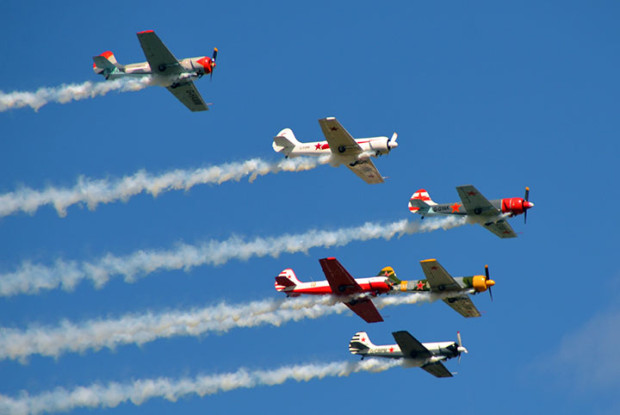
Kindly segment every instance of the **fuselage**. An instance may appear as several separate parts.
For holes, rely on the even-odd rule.
[[[498,210],[502,214],[493,216],[484,215],[482,211],[475,211],[469,212],[461,201],[448,204],[436,204],[430,205],[426,208],[419,208],[410,206],[411,213],[417,213],[423,216],[441,216],[448,215],[465,216],[474,221],[482,223],[490,222],[494,222],[522,214],[534,205],[530,202],[518,196],[513,198],[509,198],[490,200],[491,205]]]
[[[375,157],[390,153],[389,137],[372,137],[370,138],[355,139],[356,143],[362,148],[362,153],[356,156],[350,156],[346,155],[346,149],[331,149],[327,141],[322,141],[302,143],[297,144],[288,154],[288,157],[309,156],[333,155],[343,159],[358,159],[362,158]],[[396,145],[392,144],[393,148]]]
[[[431,353],[431,357],[421,358],[413,358],[404,356],[398,344],[388,345],[371,345],[367,347],[363,346],[358,349],[355,342],[350,343],[350,351],[354,354],[371,357],[377,357],[399,359],[405,359],[405,366],[422,366],[426,364],[453,358],[459,355],[457,342],[439,342],[423,343],[423,346]]]
[[[289,289],[285,289],[281,290],[289,296],[297,296],[302,294],[309,295],[320,295],[333,294],[337,295],[340,293],[334,293],[327,281],[320,281],[318,282],[306,282],[300,283]],[[363,278],[355,280],[360,286],[364,292],[367,292],[376,295],[386,293],[391,291],[392,287],[387,278],[383,277],[372,277],[368,278]]]
[[[129,77],[133,78],[152,77],[155,84],[167,87],[172,86],[184,81],[195,80],[211,72],[215,64],[208,55],[197,57],[182,59],[178,63],[182,71],[171,71],[165,67],[152,69],[148,62],[134,63],[116,67],[110,72],[104,72],[103,75],[109,80]]]
[[[392,292],[427,292],[431,291],[435,292],[439,292],[443,291],[441,287],[435,288],[432,291],[427,279],[422,279],[420,280],[411,280],[405,281],[405,280],[392,284]],[[475,292],[482,292],[488,289],[485,275],[473,275],[475,276],[457,277],[453,277],[454,281],[463,289],[459,292],[465,293],[474,291]]]

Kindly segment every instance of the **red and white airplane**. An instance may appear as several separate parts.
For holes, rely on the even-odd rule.
[[[318,120],[326,141],[312,142],[301,142],[297,140],[291,129],[287,128],[280,131],[274,139],[272,146],[275,151],[283,154],[287,157],[331,155],[330,163],[335,166],[345,165],[359,177],[369,184],[375,184],[385,182],[370,158],[386,154],[398,146],[396,132],[390,137],[377,137],[354,139],[334,116]]]
[[[178,60],[168,49],[152,30],[136,33],[146,58],[147,62],[122,65],[118,63],[112,52],[108,51],[93,57],[94,62],[93,69],[96,74],[101,74],[107,80],[123,78],[137,78],[152,77],[155,84],[165,87],[191,111],[204,111],[209,109],[192,81],[206,74],[212,75],[216,66],[217,48],[214,49],[212,57],[202,56]]]
[[[311,295],[333,295],[340,298],[343,303],[368,323],[380,322],[384,320],[373,303],[371,298],[381,294],[414,293],[425,294],[440,294],[444,302],[464,317],[477,317],[481,315],[468,296],[489,290],[496,283],[489,278],[488,267],[485,267],[485,275],[477,275],[465,277],[453,277],[434,259],[424,260],[420,262],[424,273],[427,278],[423,280],[400,281],[391,267],[384,267],[376,277],[354,279],[336,258],[331,257],[319,260],[327,281],[311,282],[301,282],[290,267],[284,270],[275,278],[275,289],[279,292],[283,292],[288,296]]]
[[[368,295],[374,296],[392,291],[392,286],[386,276],[380,276],[368,278],[354,279],[335,257],[319,259],[319,261],[327,280],[318,282],[308,282],[304,283],[298,280],[293,270],[289,268],[282,271],[275,279],[275,287],[277,291],[285,293],[289,296],[298,296],[302,294],[317,295],[334,295],[343,298],[343,303],[368,323],[381,322],[383,319]]]
[[[409,209],[411,213],[416,213],[422,216],[442,216],[447,215],[466,216],[468,220],[480,224],[500,238],[513,238],[517,235],[505,219],[524,213],[524,222],[527,218],[527,210],[535,205],[529,201],[529,187],[526,187],[524,198],[515,197],[499,199],[488,201],[473,185],[464,185],[456,188],[462,203],[437,204],[433,201],[426,190],[420,189],[413,194],[409,202]]]

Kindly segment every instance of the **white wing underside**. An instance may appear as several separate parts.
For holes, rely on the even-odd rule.
[[[369,159],[358,159],[363,150],[355,140],[339,122],[335,117],[320,119],[319,123],[331,151],[336,158],[347,160],[344,164],[350,169],[359,177],[367,183],[372,184],[376,184],[384,182],[383,178],[372,161]]]

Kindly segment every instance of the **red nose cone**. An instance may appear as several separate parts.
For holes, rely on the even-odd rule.
[[[535,205],[531,202],[527,201],[525,201],[523,205],[524,207],[524,209],[529,209],[533,207]]]

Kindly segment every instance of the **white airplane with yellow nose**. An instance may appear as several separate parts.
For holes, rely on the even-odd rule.
[[[108,51],[93,57],[94,62],[93,69],[96,74],[100,74],[108,80],[123,78],[137,78],[152,77],[154,84],[165,87],[188,108],[192,111],[204,111],[209,109],[192,81],[208,74],[212,75],[216,66],[217,48],[214,49],[212,57],[202,56],[178,60],[167,48],[152,29],[136,33],[146,58],[147,62],[122,65],[118,63],[112,52]]]
[[[390,137],[377,137],[354,139],[334,116],[318,120],[326,141],[312,142],[299,142],[290,128],[282,129],[274,139],[272,146],[275,151],[283,154],[287,157],[331,155],[330,164],[337,166],[341,164],[345,165],[359,177],[371,185],[385,182],[370,158],[386,154],[398,146],[396,132]]]

